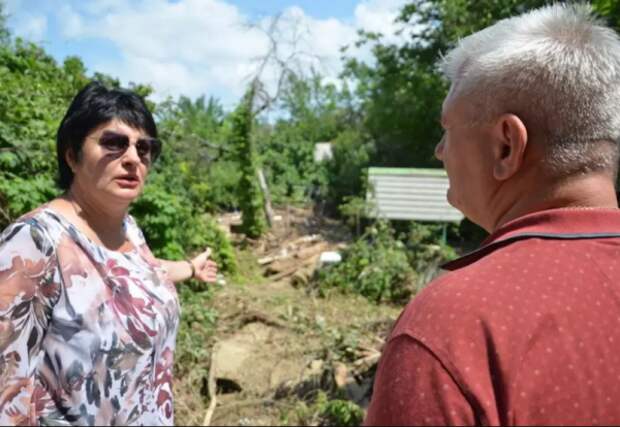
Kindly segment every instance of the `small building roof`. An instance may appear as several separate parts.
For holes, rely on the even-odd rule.
[[[446,197],[449,186],[448,178],[444,169],[397,168],[371,167],[368,171],[369,190],[366,198],[372,206],[372,216],[398,220],[420,220],[424,221],[459,222],[464,218],[463,214],[449,204]]]

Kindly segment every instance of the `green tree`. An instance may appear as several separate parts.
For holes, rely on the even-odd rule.
[[[175,171],[169,179],[177,181],[179,186],[185,189],[193,204],[206,211],[235,208],[238,204],[236,194],[239,179],[238,166],[232,152],[233,148],[230,142],[231,124],[231,116],[225,113],[219,101],[213,97],[207,100],[202,96],[193,101],[186,97],[182,96],[176,101],[168,99],[157,106],[156,111],[161,137],[165,142],[164,162],[160,170]]]
[[[232,120],[232,136],[231,141],[235,149],[235,154],[239,162],[241,174],[238,191],[240,208],[242,212],[242,230],[248,237],[255,238],[260,236],[266,228],[265,216],[263,210],[263,195],[258,183],[257,175],[258,167],[258,159],[252,131],[254,121],[253,106],[255,94],[255,86],[252,84],[234,113]]]
[[[620,31],[620,1],[616,0],[594,0],[591,2],[593,8],[601,17],[605,18],[607,22],[616,32]]]
[[[347,89],[339,90],[332,84],[324,84],[322,76],[314,72],[310,77],[305,77],[294,74],[290,74],[278,105],[282,115],[273,125],[263,124],[258,136],[260,155],[267,172],[272,194],[275,200],[280,202],[287,201],[299,202],[307,200],[309,193],[326,185],[326,171],[324,166],[316,164],[313,156],[315,144],[319,142],[333,142],[339,134],[354,126],[352,109],[348,103],[349,95]]]
[[[499,20],[551,2],[540,0],[483,0],[476,2],[461,0],[415,0],[406,4],[401,11],[398,21],[402,27],[401,34],[406,36],[408,41],[402,45],[386,43],[380,33],[363,33],[358,45],[369,44],[372,48],[374,60],[370,65],[349,57],[346,63],[345,76],[354,78],[358,83],[356,94],[360,101],[365,128],[376,148],[370,163],[380,166],[437,167],[441,164],[433,156],[434,147],[441,136],[441,129],[438,123],[441,111],[441,105],[448,88],[436,65],[439,55],[451,48],[458,39],[492,24]]]
[[[0,228],[4,228],[7,224],[23,213],[54,197],[57,193],[55,182],[56,174],[55,133],[58,125],[70,100],[79,88],[83,86],[87,80],[84,74],[85,68],[80,60],[74,57],[67,58],[61,66],[41,48],[36,45],[18,39],[14,42],[0,45],[0,80],[3,84],[3,89],[0,93]]]

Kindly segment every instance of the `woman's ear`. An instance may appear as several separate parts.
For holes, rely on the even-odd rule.
[[[493,170],[494,178],[499,181],[503,181],[509,179],[518,172],[522,165],[528,141],[528,134],[525,125],[521,119],[514,114],[503,114],[498,120],[493,130]]]
[[[65,153],[65,160],[67,163],[72,172],[75,173],[75,169],[77,164],[77,160],[74,152],[72,148],[69,148]]]

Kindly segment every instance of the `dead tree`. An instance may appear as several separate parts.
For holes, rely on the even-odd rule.
[[[300,47],[304,34],[301,24],[293,21],[289,27],[291,31],[290,37],[284,37],[282,30],[282,14],[273,17],[266,29],[256,24],[249,27],[264,33],[268,41],[268,48],[266,53],[255,59],[257,66],[256,70],[252,75],[249,80],[247,93],[251,94],[251,98],[246,102],[250,102],[250,108],[252,119],[273,108],[279,99],[286,84],[290,77],[304,75],[302,64],[304,59],[320,60],[317,56],[303,51]],[[263,200],[263,209],[268,225],[272,227],[274,220],[270,194],[264,174],[261,167],[257,167],[253,174],[259,182]],[[265,74],[273,70],[277,75],[275,89],[271,90],[265,82]],[[250,142],[250,149],[241,154],[251,157],[247,161],[252,162],[254,145]],[[284,46],[288,45],[288,52],[284,52]]]

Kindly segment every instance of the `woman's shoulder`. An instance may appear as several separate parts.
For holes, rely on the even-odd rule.
[[[19,217],[5,228],[0,234],[0,246],[13,245],[26,245],[28,240],[35,244],[36,248],[40,249],[43,253],[49,256],[60,239],[62,232],[59,220],[52,211],[44,205]]]
[[[50,258],[54,254],[56,246],[56,232],[49,219],[46,218],[44,211],[39,208],[33,211],[23,215],[12,223],[0,233],[0,261],[8,261],[16,257],[32,260]]]

